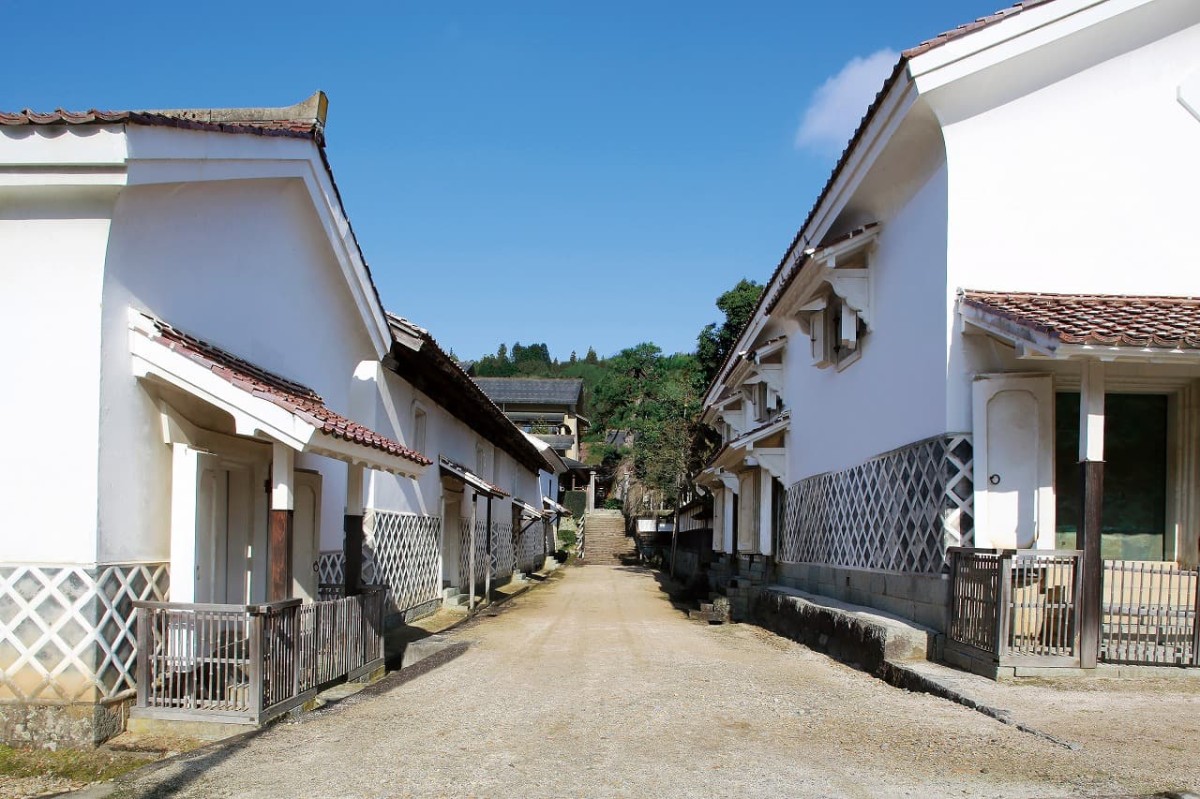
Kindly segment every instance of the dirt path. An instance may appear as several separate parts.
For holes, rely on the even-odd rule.
[[[752,796],[841,797],[915,796],[1030,797],[1117,795],[1200,785],[1200,764],[1185,756],[1178,774],[1162,774],[1161,763],[1138,769],[1136,756],[1114,761],[1110,748],[1067,750],[940,699],[901,691],[747,624],[715,627],[689,622],[667,601],[652,574],[635,569],[593,566],[568,570],[565,578],[511,602],[499,615],[461,628],[454,635],[472,644],[458,657],[416,678],[399,675],[339,705],[218,749],[202,750],[122,785],[119,795],[177,797],[739,797]]]

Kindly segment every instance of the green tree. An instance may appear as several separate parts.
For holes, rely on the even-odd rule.
[[[494,355],[483,356],[475,365],[475,375],[482,377],[503,377],[516,375],[516,366],[509,357],[507,346],[502,342]]]
[[[710,323],[703,328],[698,337],[696,354],[702,382],[706,385],[712,381],[752,315],[764,289],[760,284],[743,278],[735,286],[718,297],[715,304],[725,317],[722,323]]]
[[[532,376],[552,377],[555,373],[554,366],[549,354],[548,347],[545,343],[537,343],[525,346],[515,342],[512,348],[512,360],[517,374]]]
[[[635,474],[646,487],[660,489],[672,497],[686,478],[690,446],[699,412],[698,368],[695,357],[690,354],[664,355],[659,347],[648,342],[623,350],[603,363],[605,368],[592,396],[592,408],[598,428],[629,430],[633,435],[632,456]]]

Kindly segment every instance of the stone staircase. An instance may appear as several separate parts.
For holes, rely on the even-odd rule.
[[[630,555],[634,553],[633,539],[625,535],[625,519],[622,511],[598,509],[587,514],[585,518],[585,537],[583,562],[593,564],[618,564],[622,555]]]

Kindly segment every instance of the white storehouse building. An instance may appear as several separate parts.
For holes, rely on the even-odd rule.
[[[741,573],[892,612],[944,631],[954,623],[950,548],[1084,550],[1082,604],[1099,609],[1100,563],[1155,563],[1193,597],[1200,536],[1200,299],[1194,232],[1200,169],[1200,4],[1179,0],[1048,0],[1022,3],[904,51],[774,272],[753,317],[705,397],[705,420],[723,433],[723,447],[700,478],[716,495],[714,548],[726,554],[722,574]],[[1196,661],[1192,644],[1179,644],[1173,656]],[[1091,507],[1090,530],[1079,530],[1082,510]]]
[[[463,375],[430,395],[408,373],[392,370],[402,351],[422,349],[449,363],[428,335],[385,313],[340,199],[324,149],[325,95],[290,108],[0,114],[0,356],[13,377],[0,405],[10,425],[0,487],[0,741],[69,744],[103,740],[121,727],[129,713],[255,723],[304,701],[320,682],[379,664],[384,607],[330,599],[360,590],[359,540],[365,539],[366,578],[389,585],[390,611],[410,617],[436,608],[446,588],[469,582],[458,568],[466,506],[480,492],[479,508],[495,502],[497,529],[483,535],[481,576],[503,579],[516,568],[534,568],[533,543],[514,537],[534,521],[543,553],[544,495],[554,498],[553,468]],[[144,626],[135,625],[134,602],[149,603]],[[359,658],[330,661],[333,649]]]

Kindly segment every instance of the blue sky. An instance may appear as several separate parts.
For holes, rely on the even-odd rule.
[[[700,327],[718,317],[713,299],[742,277],[765,281],[820,191],[840,149],[901,49],[1002,6],[1002,0],[921,0],[917,2],[631,2],[285,3],[228,2],[111,4],[0,0],[0,26],[10,44],[0,80],[0,109],[207,107],[292,104],[319,88],[330,94],[327,149],[352,222],[388,308],[425,326],[462,358],[493,352],[499,342],[547,342],[556,358],[594,346],[602,356],[649,339],[669,351],[691,350]]]

